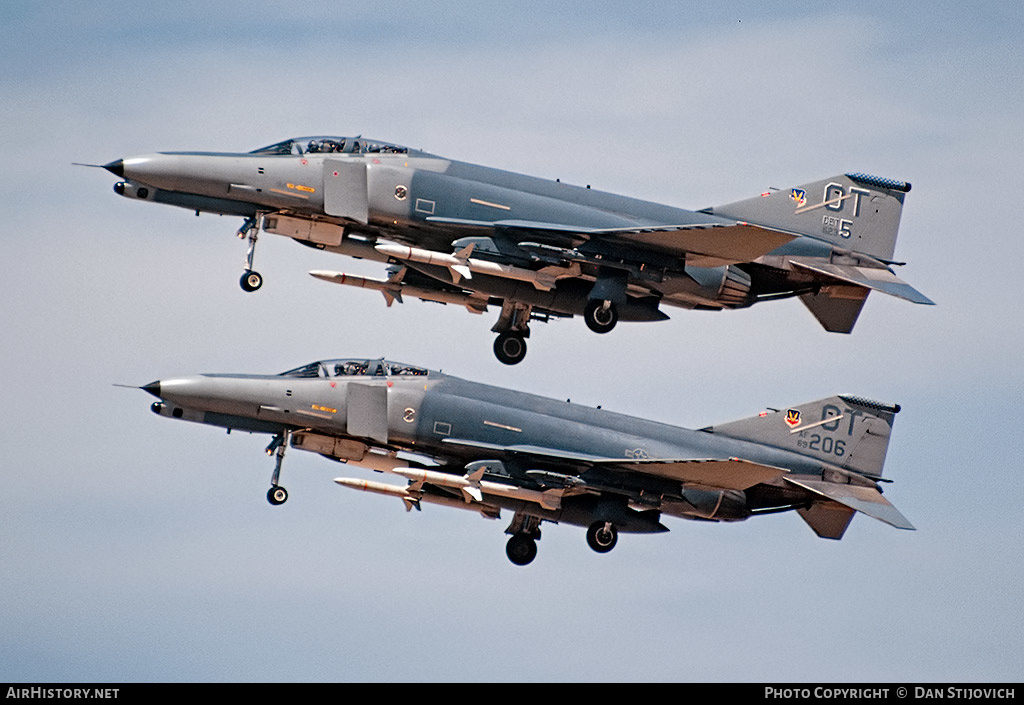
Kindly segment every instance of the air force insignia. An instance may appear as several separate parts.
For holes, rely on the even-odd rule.
[[[796,204],[799,208],[805,205],[807,200],[805,190],[801,189],[792,189],[791,191],[790,198],[795,201]]]
[[[786,412],[785,421],[788,426],[792,428],[795,428],[801,424],[801,415],[799,410],[795,409],[788,409]]]

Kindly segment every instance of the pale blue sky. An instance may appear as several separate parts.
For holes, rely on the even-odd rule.
[[[1022,10],[1012,3],[859,3],[855,5],[630,3],[506,3],[490,8],[453,2],[165,4],[5,2],[0,9],[0,125],[6,138],[0,288],[0,420],[7,439],[0,496],[0,681],[269,680],[1018,681],[1022,646],[1020,538],[1022,365],[1016,170],[1022,160]],[[306,276],[311,268],[380,275],[379,267],[313,252],[279,238],[261,238],[256,264],[267,284],[252,296],[237,287],[246,245],[233,237],[238,221],[120,199],[107,172],[70,166],[167,149],[250,149],[293,135],[361,133],[449,156],[696,209],[852,170],[911,181],[896,256],[909,263],[899,274],[939,304],[930,308],[872,295],[852,337],[826,334],[796,300],[719,314],[673,311],[668,323],[622,325],[608,336],[593,336],[578,319],[536,326],[526,362],[508,369],[490,355],[492,318],[416,301],[386,309],[379,294],[330,286]],[[407,516],[398,501],[339,489],[330,478],[356,472],[292,449],[283,468],[289,503],[274,509],[263,499],[273,464],[262,452],[266,439],[157,418],[146,394],[110,386],[199,371],[278,372],[321,357],[384,355],[487,382],[695,428],[842,391],[902,403],[886,467],[887,496],[919,529],[904,533],[859,515],[841,542],[821,541],[793,514],[718,526],[668,519],[669,535],[624,537],[608,556],[590,552],[578,527],[546,525],[538,559],[525,571],[504,558],[505,525],[437,507]]]

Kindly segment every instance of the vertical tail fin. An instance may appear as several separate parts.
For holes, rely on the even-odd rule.
[[[714,433],[786,449],[821,460],[828,465],[857,473],[853,475],[826,469],[821,475],[792,474],[785,476],[784,481],[807,492],[810,499],[807,506],[797,511],[818,536],[835,540],[842,537],[855,512],[861,512],[897,528],[913,530],[913,525],[884,497],[875,483],[881,476],[894,417],[901,407],[847,395],[838,395],[829,398],[705,429]]]
[[[871,478],[881,478],[894,416],[900,409],[899,405],[881,403],[850,395],[838,395],[832,397],[740,420],[718,425],[707,429],[711,432],[789,450]]]
[[[849,173],[784,190],[767,192],[761,196],[709,209],[706,212],[755,224],[794,232],[827,241],[839,247],[865,254],[884,262],[892,262],[904,198],[911,188],[910,183],[859,173]]]

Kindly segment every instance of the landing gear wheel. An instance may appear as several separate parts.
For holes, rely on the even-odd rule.
[[[498,360],[504,364],[509,365],[515,365],[522,361],[526,356],[527,348],[525,338],[520,335],[513,333],[502,333],[496,339],[494,345],[494,353]]]
[[[588,545],[596,552],[601,553],[606,553],[612,550],[617,542],[617,531],[611,522],[598,521],[594,523],[588,528],[586,536]]]
[[[282,504],[287,500],[288,496],[287,490],[283,487],[278,485],[274,485],[267,491],[267,498],[269,503],[276,506]]]
[[[588,327],[593,331],[600,334],[610,332],[616,325],[618,318],[617,309],[613,303],[600,300],[591,300],[587,305],[584,312],[584,319]]]
[[[243,274],[240,280],[240,285],[243,290],[247,292],[252,292],[257,290],[262,286],[263,282],[262,276],[257,272],[250,270],[246,270]]]
[[[537,554],[537,546],[536,541],[532,537],[525,533],[517,533],[512,535],[507,543],[506,552],[509,559],[514,565],[526,565],[533,561]]]

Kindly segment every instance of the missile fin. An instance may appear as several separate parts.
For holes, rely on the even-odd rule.
[[[453,282],[457,284],[462,278],[471,279],[472,277],[472,273],[468,265],[462,264],[448,266],[452,274]]]
[[[551,489],[543,492],[542,497],[539,503],[543,508],[553,511],[558,511],[561,507],[562,491],[557,489]]]

